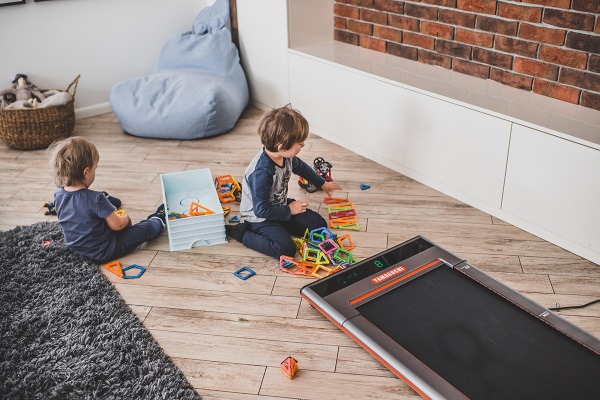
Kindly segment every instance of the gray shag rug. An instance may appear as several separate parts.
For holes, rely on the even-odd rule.
[[[62,230],[57,222],[18,227],[6,232],[0,232],[0,399],[196,399],[200,398],[179,369],[175,366],[125,303],[111,283],[102,274],[94,263],[69,251],[64,244]]]

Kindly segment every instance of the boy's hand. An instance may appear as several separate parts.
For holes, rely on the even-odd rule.
[[[294,215],[299,214],[305,212],[309,204],[307,200],[303,199],[301,200],[297,200],[293,202],[288,205],[290,209],[291,215]]]
[[[105,220],[111,230],[115,231],[119,231],[128,227],[132,226],[132,222],[128,214],[124,213],[122,215],[118,214],[115,209],[115,212],[111,213]]]
[[[334,190],[342,190],[341,186],[333,181],[328,181],[330,182],[325,182],[321,187],[321,188],[327,195],[327,197],[332,197],[332,193],[330,193]]]

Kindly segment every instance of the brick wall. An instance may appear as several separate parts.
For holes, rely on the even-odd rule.
[[[484,79],[489,79],[517,88],[530,91],[600,111],[600,0],[336,0],[334,7],[334,39],[389,54],[443,67]]]

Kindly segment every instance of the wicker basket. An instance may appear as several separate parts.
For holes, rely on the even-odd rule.
[[[69,92],[72,87],[71,100],[67,103],[60,106],[44,108],[12,109],[8,110],[0,109],[0,138],[11,148],[22,150],[32,150],[46,148],[57,139],[70,136],[74,128],[75,123],[74,104],[78,81],[80,77],[79,74],[65,91]]]

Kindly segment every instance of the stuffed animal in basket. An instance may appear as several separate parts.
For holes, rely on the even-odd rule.
[[[38,88],[27,79],[27,75],[23,74],[17,74],[12,82],[13,84],[12,88],[0,90],[0,98],[3,102],[10,103],[14,97],[14,102],[25,101],[30,103],[35,107],[38,101],[43,101],[46,97]]]

